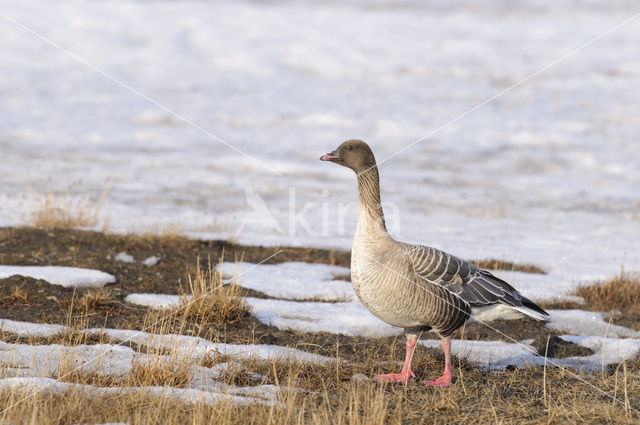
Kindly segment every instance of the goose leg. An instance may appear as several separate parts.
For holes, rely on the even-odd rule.
[[[423,384],[438,387],[448,387],[451,383],[453,374],[452,373],[451,355],[450,352],[451,345],[451,341],[450,337],[446,337],[448,338],[443,339],[441,343],[444,352],[445,358],[445,367],[443,375],[441,377],[434,380],[425,380]]]
[[[400,373],[381,374],[376,375],[375,379],[379,381],[394,382],[400,382],[407,383],[411,377],[415,377],[414,373],[411,369],[411,364],[412,358],[417,342],[417,335],[407,335],[405,358],[403,366]]]

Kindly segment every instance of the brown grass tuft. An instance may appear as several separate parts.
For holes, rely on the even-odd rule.
[[[169,361],[163,361],[156,358],[151,362],[134,362],[134,365],[125,382],[125,386],[167,386],[185,388],[191,383],[192,376],[191,371],[191,364],[184,359],[176,356],[171,356]]]
[[[84,310],[92,310],[104,306],[108,306],[116,302],[116,297],[112,289],[102,287],[100,288],[87,290],[77,301],[77,306]]]
[[[210,324],[219,325],[237,322],[250,315],[249,308],[240,296],[242,290],[235,282],[235,278],[228,282],[224,282],[221,273],[217,273],[209,260],[206,268],[202,268],[198,259],[194,273],[189,275],[187,281],[188,285],[187,290],[183,292],[183,301],[177,308],[176,317],[196,321],[202,324]]]
[[[21,286],[15,285],[14,284],[8,294],[1,299],[16,302],[20,301],[27,304],[29,295],[27,291]]]
[[[31,226],[37,228],[55,228],[68,229],[76,227],[92,227],[99,224],[101,214],[108,191],[106,187],[98,198],[94,199],[88,196],[78,196],[72,197],[66,193],[60,193],[56,194],[51,189],[36,202],[31,197],[28,204],[24,207],[26,211],[23,211],[23,219]],[[103,230],[107,230],[108,225],[106,217],[102,224]]]
[[[480,268],[485,269],[494,270],[513,271],[517,271],[526,273],[541,274],[547,274],[544,270],[537,266],[532,264],[522,263],[516,263],[504,260],[494,259],[483,259],[479,260],[470,260],[468,261]]]
[[[619,274],[603,281],[597,281],[589,285],[580,285],[575,292],[575,295],[582,297],[591,308],[602,311],[613,310],[640,309],[640,273],[626,273],[622,270]]]

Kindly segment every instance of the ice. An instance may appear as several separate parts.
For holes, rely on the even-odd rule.
[[[60,285],[64,287],[89,288],[95,288],[102,287],[107,284],[116,282],[115,277],[107,273],[97,270],[71,267],[51,266],[24,266],[0,265],[0,279],[7,278],[14,275],[19,275],[36,279],[41,279],[53,284]]]
[[[248,263],[235,263],[225,262],[216,267],[218,271],[222,270],[223,277],[231,278],[236,275],[235,281],[238,285],[259,291],[271,297],[283,298],[296,300],[313,299],[328,301],[352,301],[355,296],[350,282],[335,279],[345,275],[350,276],[350,270],[343,267],[320,264],[312,264],[300,262],[289,262],[272,265],[259,265]]]

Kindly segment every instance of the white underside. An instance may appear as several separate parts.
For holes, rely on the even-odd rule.
[[[471,316],[468,322],[489,322],[495,320],[513,320],[525,317],[530,317],[539,320],[545,320],[546,318],[540,313],[525,307],[512,307],[502,304],[495,304],[490,306],[480,307],[473,307],[471,310]]]

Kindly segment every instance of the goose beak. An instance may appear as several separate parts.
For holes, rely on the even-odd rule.
[[[328,153],[320,157],[320,160],[325,161],[330,161],[332,160],[339,159],[339,156],[336,155],[336,151],[334,151],[329,153]]]

